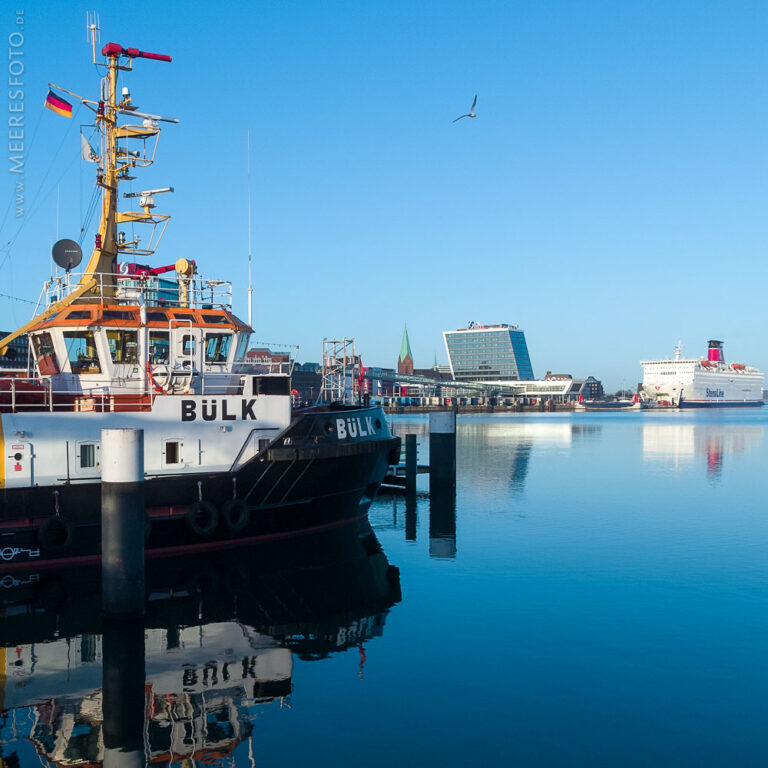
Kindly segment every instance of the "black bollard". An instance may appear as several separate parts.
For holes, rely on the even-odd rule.
[[[144,747],[145,705],[145,640],[143,619],[110,616],[105,618],[103,630],[103,667],[102,700],[104,752],[104,768],[138,768],[146,765]]]
[[[144,555],[145,521],[143,466],[143,430],[129,429],[104,429],[101,433],[102,503],[101,521],[102,526],[102,610],[110,614],[143,614],[145,599],[145,576]]]
[[[430,454],[429,470],[430,478],[430,493],[437,492],[444,492],[455,493],[456,479],[456,412],[452,411],[438,411],[430,413],[429,426],[430,434],[429,438]]]

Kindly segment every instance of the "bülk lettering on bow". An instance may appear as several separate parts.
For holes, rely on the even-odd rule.
[[[359,417],[350,417],[346,418],[336,418],[336,429],[338,438],[341,439],[360,437],[364,437],[375,433],[375,429],[371,417],[364,417],[364,425],[363,420]]]
[[[225,399],[203,398],[198,409],[198,401],[184,398],[181,402],[181,422],[195,421],[200,418],[205,421],[212,421],[221,420],[225,421],[246,420],[256,420],[254,409],[257,400],[253,398],[240,400],[239,407],[235,401]]]

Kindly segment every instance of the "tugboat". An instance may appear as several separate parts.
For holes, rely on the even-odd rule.
[[[101,195],[101,217],[92,253],[83,274],[73,273],[83,255],[77,243],[67,239],[54,245],[54,260],[66,272],[45,284],[46,309],[0,342],[0,354],[25,333],[32,348],[33,366],[26,377],[0,378],[0,436],[4,456],[0,463],[0,571],[72,561],[95,562],[100,558],[100,437],[102,428],[143,428],[147,556],[222,548],[234,541],[249,542],[325,528],[364,516],[391,463],[397,463],[401,442],[391,435],[381,407],[333,404],[293,411],[289,370],[250,364],[246,357],[252,328],[233,313],[231,282],[201,278],[195,260],[180,257],[170,266],[154,267],[135,261],[152,255],[170,217],[155,212],[155,196],[173,191],[171,187],[122,195],[139,203],[139,210],[118,210],[118,186],[154,162],[160,122],[176,120],[139,112],[125,86],[118,96],[118,73],[131,71],[138,59],[171,62],[171,57],[109,43],[102,48],[105,71],[98,100],[87,99],[52,84],[47,103],[64,115],[71,105],[53,89],[72,95],[93,111],[101,142],[94,192]],[[152,228],[146,243],[122,230],[137,224]],[[92,27],[93,57],[97,64],[95,36]]]

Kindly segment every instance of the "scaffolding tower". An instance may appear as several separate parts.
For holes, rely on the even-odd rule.
[[[352,404],[355,400],[355,393],[358,388],[358,371],[360,362],[355,352],[354,339],[327,339],[323,338],[322,371],[322,384],[318,400],[322,402],[338,402]]]

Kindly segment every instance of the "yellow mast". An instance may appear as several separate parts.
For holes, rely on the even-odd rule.
[[[97,103],[96,112],[97,125],[103,136],[101,166],[97,175],[97,183],[102,189],[102,214],[94,248],[86,268],[74,290],[15,331],[0,340],[0,356],[4,356],[10,343],[40,322],[75,301],[101,301],[115,296],[117,275],[117,257],[119,249],[116,227],[119,220],[133,220],[156,224],[167,220],[169,216],[150,215],[148,207],[143,218],[129,213],[117,214],[118,184],[122,175],[137,162],[132,161],[121,167],[118,163],[118,138],[147,138],[160,133],[156,122],[145,121],[144,126],[124,126],[118,129],[117,118],[120,111],[129,112],[130,96],[117,101],[117,82],[119,69],[132,70],[133,59],[138,57],[170,62],[171,56],[142,52],[135,48],[123,49],[119,44],[109,43],[101,50],[107,61],[107,75],[102,79],[101,98]],[[95,62],[95,27],[91,26],[91,31]],[[127,57],[129,63],[123,66],[119,64],[121,56]],[[87,104],[93,104],[90,100],[78,98]]]
[[[103,81],[102,98],[97,107],[97,123],[104,137],[103,148],[103,176],[97,176],[97,183],[103,188],[102,203],[102,216],[94,250],[79,283],[79,287],[96,276],[102,283],[102,296],[106,298],[114,296],[117,267],[117,241],[116,230],[118,181],[116,157],[117,143],[116,135],[117,121],[117,86],[119,55],[115,48],[107,47],[107,74]]]

